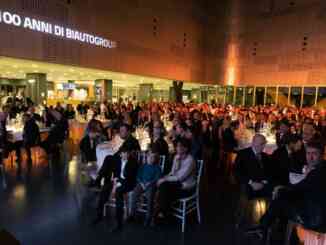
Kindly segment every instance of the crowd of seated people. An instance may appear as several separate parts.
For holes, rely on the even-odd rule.
[[[249,107],[223,106],[215,104],[175,103],[166,102],[158,103],[104,103],[91,105],[83,103],[77,106],[76,113],[72,105],[65,108],[59,104],[53,108],[46,108],[47,113],[40,118],[43,122],[56,125],[52,130],[48,139],[51,143],[46,142],[40,144],[49,152],[52,143],[61,141],[68,137],[68,131],[67,120],[74,118],[76,114],[85,115],[92,111],[93,118],[89,123],[84,136],[80,144],[80,149],[84,156],[86,162],[96,161],[96,147],[101,143],[110,139],[117,134],[124,142],[117,152],[112,155],[106,157],[102,166],[99,170],[97,178],[89,183],[89,187],[96,187],[101,189],[97,210],[96,224],[103,220],[103,209],[111,194],[115,194],[117,230],[121,230],[123,226],[124,204],[123,195],[134,190],[133,204],[137,201],[140,194],[144,192],[149,200],[149,213],[146,217],[146,225],[153,224],[157,219],[166,217],[173,201],[177,198],[193,192],[194,186],[194,164],[196,160],[205,158],[215,172],[220,167],[225,168],[227,174],[234,174],[239,183],[249,198],[264,197],[272,199],[275,187],[284,186],[291,191],[294,186],[290,180],[292,175],[301,175],[304,182],[310,175],[305,175],[304,170],[310,163],[308,157],[311,144],[318,141],[323,147],[326,137],[326,129],[325,110],[321,109],[271,106],[261,106]],[[138,160],[137,154],[140,150],[140,144],[133,134],[137,127],[145,128],[149,133],[151,144],[145,167]],[[268,138],[261,133],[266,129],[275,136],[276,150],[270,155],[263,152]],[[238,133],[244,130],[252,131],[254,135],[249,147],[242,149]],[[167,163],[164,169],[159,173],[158,168],[151,165],[158,165],[157,155],[166,157]],[[111,121],[108,128],[104,128],[101,122],[95,119],[98,114]],[[30,116],[26,119],[33,120],[40,120],[30,107],[26,111]],[[5,120],[1,120],[1,128],[5,128]],[[131,221],[135,210],[133,205]],[[235,161],[229,156],[236,155]],[[168,145],[172,145],[172,152]]]
[[[154,189],[150,188],[146,194],[151,203],[154,191],[158,198],[154,200],[155,204],[150,205],[149,213],[146,217],[146,225],[152,224],[157,217],[165,217],[171,204],[176,196],[182,196],[183,186],[176,177],[168,177],[177,168],[181,168],[175,163],[176,155],[170,153],[167,141],[173,145],[174,153],[178,153],[179,141],[185,140],[189,143],[190,147],[185,146],[189,159],[202,159],[207,153],[211,154],[211,162],[217,166],[229,159],[223,155],[234,153],[238,156],[234,162],[227,163],[228,172],[234,172],[240,185],[242,186],[249,198],[264,197],[271,199],[274,188],[279,185],[290,186],[290,174],[303,174],[303,168],[307,165],[306,156],[306,148],[309,143],[318,139],[323,143],[325,131],[325,115],[323,110],[314,112],[310,109],[285,108],[269,106],[263,107],[239,107],[211,105],[160,103],[144,104],[140,103],[136,105],[108,105],[107,112],[113,107],[115,111],[106,118],[131,126],[126,131],[130,131],[131,138],[134,127],[145,127],[149,132],[152,145],[150,154],[154,154],[172,156],[171,165],[162,173],[164,177],[160,178]],[[103,218],[103,207],[108,200],[114,186],[114,177],[112,180],[112,172],[116,165],[121,166],[121,150],[124,146],[114,155],[106,158],[97,179],[90,185],[100,187],[100,179],[106,179],[102,188],[100,201],[98,205],[98,215],[94,223],[100,222]],[[256,133],[249,148],[240,149],[236,131],[248,129]],[[263,151],[268,139],[259,132],[266,127],[270,127],[270,132],[275,136],[277,148],[270,156]],[[128,187],[123,187],[123,193],[135,190],[133,204],[134,204],[141,193],[146,192],[146,188],[138,182],[135,169],[133,181],[128,182]],[[117,219],[117,230],[122,229],[121,208],[122,202],[118,197],[116,206],[120,209]],[[139,147],[132,147],[128,156],[135,157],[135,151],[139,151]],[[186,165],[190,170],[194,160],[188,160]],[[167,120],[172,125],[166,130]],[[187,178],[191,178],[189,172],[185,171]],[[131,220],[135,211],[133,205]],[[129,138],[122,133],[121,137]],[[145,163],[151,165],[152,161]]]

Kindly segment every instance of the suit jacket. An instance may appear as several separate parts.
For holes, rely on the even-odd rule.
[[[169,148],[167,143],[164,138],[161,137],[159,138],[154,142],[153,143],[153,147],[158,151],[159,155],[161,155],[168,156],[169,154]]]
[[[260,182],[264,180],[271,181],[271,172],[268,155],[266,153],[262,153],[262,159],[260,163],[257,158],[252,148],[250,147],[238,152],[235,162],[235,172],[236,176],[241,184],[247,184],[251,180],[256,182]]]
[[[121,168],[122,162],[120,158],[115,161],[115,165],[113,170],[113,174],[114,178],[118,178],[121,183],[125,184],[132,187],[136,185],[136,180],[137,176],[138,168],[139,167],[137,161],[136,161],[132,158],[129,159],[126,164],[123,175],[126,178],[122,179],[121,178]]]
[[[298,212],[300,217],[303,222],[304,227],[320,232],[325,233],[326,231],[326,194],[326,165],[324,161],[320,164],[308,174],[304,180],[295,185],[291,185],[283,194],[285,198],[289,198],[296,203],[302,203]]]
[[[42,121],[42,117],[38,114],[37,113],[33,113],[32,116],[32,118],[36,121],[41,122]]]
[[[223,131],[222,136],[223,144],[223,148],[225,152],[233,152],[238,145],[238,143],[236,139],[235,138],[234,132],[229,128],[227,128]]]
[[[284,134],[281,136],[280,132],[277,132],[276,135],[276,143],[278,148],[285,146],[286,143],[285,140],[287,134]]]
[[[114,155],[119,155],[121,153],[121,149],[125,147],[128,149],[129,149],[129,151],[133,152],[140,151],[141,149],[139,143],[137,139],[131,135],[124,141],[124,142],[121,146],[117,153]]]
[[[289,184],[289,174],[294,164],[294,156],[290,156],[285,146],[282,146],[274,151],[271,157],[271,158],[273,165],[273,170],[272,175],[274,185],[285,185],[285,186]]]
[[[50,132],[49,133],[48,139],[50,142],[55,144],[64,142],[64,141],[67,137],[69,133],[69,124],[67,120],[63,117],[60,120],[55,123],[54,127],[52,127]]]
[[[39,128],[34,119],[30,119],[25,123],[23,131],[23,142],[25,146],[29,146],[30,147],[39,144],[40,140],[40,133]]]

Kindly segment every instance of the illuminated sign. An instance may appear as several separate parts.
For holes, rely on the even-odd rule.
[[[0,23],[20,27],[34,31],[48,34],[81,42],[105,48],[114,48],[117,46],[116,42],[100,37],[90,34],[82,32],[65,27],[57,25],[43,21],[33,18],[20,16],[20,15],[0,10]]]

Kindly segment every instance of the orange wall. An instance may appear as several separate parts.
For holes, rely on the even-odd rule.
[[[325,50],[326,32],[326,6],[324,0],[253,0],[249,1],[229,0],[224,2],[225,15],[220,14],[212,22],[212,28],[208,31],[217,41],[210,42],[209,46],[210,50],[206,56],[207,80],[222,83],[227,82],[225,69],[230,66],[228,63],[236,63],[236,79],[235,84],[246,85],[326,85],[326,54]],[[231,43],[236,49],[233,59],[229,62],[228,47]]]
[[[0,24],[0,55],[30,59],[63,64],[73,64],[79,66],[104,69],[108,70],[173,79],[193,81],[201,81],[205,78],[202,45],[204,34],[202,25],[196,17],[202,15],[200,6],[196,8],[198,0],[165,1],[137,0],[72,0],[70,5],[62,0],[0,0],[0,10],[8,10],[25,16],[36,17],[43,20],[107,38],[118,42],[118,47],[114,49],[105,49],[86,44],[81,44],[75,41],[59,39],[53,36],[48,35]],[[157,35],[154,37],[154,17],[157,21]],[[184,33],[186,33],[186,47],[184,47]]]
[[[80,66],[180,80],[222,84],[247,85],[326,85],[326,54],[324,44],[326,40],[326,6],[324,0],[221,0],[217,1],[175,0],[158,1],[146,0],[71,0],[72,4],[66,4],[66,0],[0,0],[0,9],[14,11],[24,15],[32,16],[89,33],[93,33],[118,42],[117,49],[104,49],[68,40],[61,40],[54,37],[0,24],[0,55],[45,61],[63,64],[73,64]],[[153,36],[154,26],[154,18],[156,18],[157,36]],[[184,33],[186,33],[186,47],[184,47]],[[303,52],[304,42],[308,43]]]

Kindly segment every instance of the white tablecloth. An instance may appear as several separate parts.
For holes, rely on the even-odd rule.
[[[23,139],[23,129],[21,129],[9,130],[12,128],[9,128],[8,133],[8,140],[11,142],[15,142],[24,140]],[[50,128],[40,128],[40,133],[45,133],[50,131]]]
[[[110,155],[114,155],[119,149],[123,142],[123,141],[120,137],[116,137],[116,138],[109,142],[106,142],[101,144],[97,146],[96,151],[97,162],[96,163],[98,170],[102,167],[103,164],[106,157],[106,156]]]

